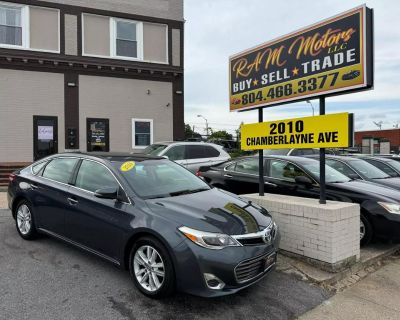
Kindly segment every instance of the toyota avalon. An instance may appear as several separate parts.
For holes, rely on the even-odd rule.
[[[234,293],[260,280],[274,268],[279,241],[278,229],[267,210],[228,192],[213,188],[181,166],[164,158],[143,155],[66,153],[51,156],[10,175],[8,194],[9,207],[16,222],[16,228],[22,239],[31,240],[41,234],[50,235],[107,260],[130,271],[134,284],[145,295],[156,298],[170,295],[177,290],[201,296],[210,297]]]

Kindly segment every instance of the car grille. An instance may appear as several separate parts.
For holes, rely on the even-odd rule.
[[[251,259],[243,261],[237,265],[235,269],[235,273],[236,279],[238,283],[242,283],[250,280],[260,275],[266,271],[265,264],[265,259],[271,255],[269,254],[270,255],[265,255],[261,256]]]
[[[277,226],[274,222],[272,224],[262,231],[254,234],[243,235],[237,236],[233,236],[238,242],[244,246],[261,245],[269,244],[271,241],[275,240],[277,233]]]

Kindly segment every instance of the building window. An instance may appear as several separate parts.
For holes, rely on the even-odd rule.
[[[124,20],[120,19],[112,18],[112,30],[111,39],[112,55],[115,57],[136,60],[143,60],[143,44],[142,37],[143,39],[142,23],[128,20]]]
[[[23,15],[22,11],[22,7],[5,5],[6,4],[0,4],[0,44],[3,45],[18,46],[23,47],[23,32],[22,19]]]
[[[133,136],[132,138],[133,142],[132,147],[135,148],[145,148],[151,144],[153,143],[153,120],[151,119],[132,119],[132,128]]]

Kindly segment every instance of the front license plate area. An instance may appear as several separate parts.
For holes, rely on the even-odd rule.
[[[264,259],[264,270],[266,270],[270,268],[270,267],[276,263],[276,253],[274,253],[268,256]]]

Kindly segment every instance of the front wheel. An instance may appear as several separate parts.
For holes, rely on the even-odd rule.
[[[144,294],[152,298],[160,298],[172,295],[175,288],[175,277],[172,262],[166,249],[159,241],[151,237],[144,237],[136,241],[130,253],[130,262],[129,266],[131,276],[136,287]]]
[[[361,246],[368,245],[366,244],[370,243],[373,237],[373,229],[371,224],[367,218],[363,215],[361,213],[360,220],[360,242]]]
[[[27,240],[31,240],[36,239],[37,235],[34,218],[32,211],[32,208],[29,202],[24,200],[17,204],[15,216],[17,230],[19,234],[23,239]]]

